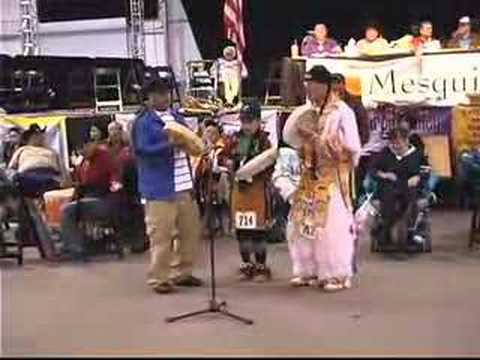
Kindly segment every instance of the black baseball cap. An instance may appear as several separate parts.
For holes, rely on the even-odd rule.
[[[257,120],[261,119],[261,107],[260,102],[256,99],[245,101],[240,110],[240,121],[250,121]]]
[[[332,81],[332,74],[322,65],[317,65],[313,67],[305,74],[304,80],[305,78],[305,81],[312,81],[321,83],[330,84]]]

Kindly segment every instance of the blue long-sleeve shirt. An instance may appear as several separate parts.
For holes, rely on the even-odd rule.
[[[143,198],[149,201],[155,201],[170,200],[175,197],[175,162],[174,145],[169,141],[167,133],[165,130],[165,123],[154,111],[146,110],[138,116],[134,123],[132,130],[132,138],[133,148],[137,159],[138,175],[138,182],[139,190]],[[171,112],[176,122],[185,125],[183,117],[177,113]]]

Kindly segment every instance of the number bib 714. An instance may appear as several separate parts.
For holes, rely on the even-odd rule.
[[[251,211],[249,212],[236,212],[235,217],[236,230],[237,229],[241,229],[245,230],[252,229],[256,229],[257,227],[257,216],[256,212]]]

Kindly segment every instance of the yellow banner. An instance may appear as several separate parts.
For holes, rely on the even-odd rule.
[[[428,156],[429,162],[435,174],[439,176],[448,178],[452,177],[452,166],[450,154],[450,149],[449,138],[446,136],[423,136],[422,139],[425,145],[425,150]]]
[[[0,138],[3,138],[4,133],[11,127],[19,127],[27,130],[31,124],[37,124],[41,127],[47,127],[47,131],[46,133],[48,145],[59,153],[64,160],[66,165],[68,166],[68,149],[65,116],[44,116],[34,117],[12,116],[0,116]]]
[[[480,148],[480,106],[461,106],[461,105],[454,108],[453,112],[452,131],[452,143],[455,154],[457,155],[462,151]]]

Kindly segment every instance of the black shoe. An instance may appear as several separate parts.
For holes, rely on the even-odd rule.
[[[190,275],[190,276],[183,277],[173,280],[173,284],[177,286],[188,287],[199,287],[203,286],[203,281],[200,279]]]
[[[257,264],[255,268],[255,272],[253,280],[258,283],[263,283],[267,281],[271,280],[271,270],[263,264]]]
[[[243,263],[240,265],[239,272],[239,280],[243,281],[247,281],[252,280],[255,274],[255,265],[249,262],[247,263]]]
[[[161,284],[160,284],[153,287],[153,289],[156,293],[161,294],[168,294],[174,292],[175,290],[172,284],[168,282],[165,283]]]

